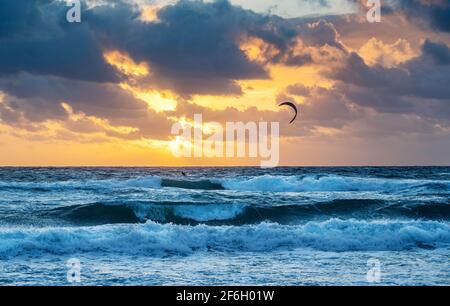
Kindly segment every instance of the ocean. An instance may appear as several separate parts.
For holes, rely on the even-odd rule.
[[[313,285],[450,285],[450,167],[351,167],[307,168],[297,167],[271,169],[249,168],[0,168],[0,285]]]

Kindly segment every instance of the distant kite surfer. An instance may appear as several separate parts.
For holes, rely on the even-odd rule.
[[[279,103],[279,107],[284,106],[288,106],[292,108],[295,112],[295,116],[294,117],[290,122],[291,125],[296,119],[298,115],[298,111],[296,105],[294,103],[290,102],[285,102],[280,104]]]

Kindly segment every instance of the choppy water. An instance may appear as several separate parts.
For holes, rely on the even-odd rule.
[[[263,285],[370,284],[366,276],[374,259],[380,263],[380,284],[417,285],[450,285],[450,168],[283,168],[268,170],[253,168],[195,168],[183,169],[161,168],[39,168],[0,168],[0,284],[67,284],[67,259],[76,258],[81,261],[81,284],[107,285],[112,284],[159,285]]]

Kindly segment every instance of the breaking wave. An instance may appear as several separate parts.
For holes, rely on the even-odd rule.
[[[254,224],[262,222],[276,222],[282,224],[288,224],[299,223],[322,218],[362,218],[368,220],[380,218],[393,219],[400,219],[404,218],[438,220],[450,220],[450,207],[449,203],[406,204],[393,204],[387,205],[383,200],[335,200],[327,202],[311,204],[276,206],[263,206],[239,204],[218,204],[142,202],[134,202],[118,204],[109,204],[99,203],[61,207],[48,211],[41,212],[42,217],[64,220],[76,225],[96,225],[126,223],[143,223],[149,221],[187,225],[194,225],[203,223],[213,225],[231,225]]]
[[[200,179],[201,180],[187,179],[181,180],[156,176],[147,176],[130,179],[92,180],[83,181],[79,180],[60,182],[47,182],[43,183],[33,182],[0,182],[0,189],[31,189],[35,191],[43,191],[55,189],[110,189],[133,188],[173,188],[199,190],[228,190],[262,192],[321,192],[370,191],[399,191],[411,188],[427,188],[441,190],[450,190],[450,181],[417,180],[409,179],[394,179],[332,175],[283,176],[264,175],[248,178]]]
[[[145,203],[137,202],[139,203],[117,204],[108,204],[98,203],[83,205],[77,205],[58,208],[48,211],[41,212],[41,216],[56,218],[65,220],[77,225],[95,225],[125,223],[143,223],[149,220],[162,223],[173,223],[184,224],[219,221],[233,221],[241,215],[245,213],[246,205],[196,204],[175,204]]]
[[[347,191],[389,191],[398,190],[416,187],[425,187],[434,184],[440,184],[438,187],[450,188],[450,181],[441,181],[438,183],[432,181],[420,180],[406,180],[358,177],[331,175],[313,175],[301,177],[297,176],[279,176],[265,175],[246,179],[228,179],[223,182],[223,186],[228,189],[243,191],[289,192],[313,192],[328,191],[332,192]]]
[[[309,248],[324,251],[367,251],[404,250],[418,248],[448,248],[450,243],[450,224],[432,221],[364,221],[332,219],[324,222],[310,222],[303,225],[289,226],[271,223],[263,223],[255,225],[235,226],[209,226],[205,225],[191,226],[147,222],[146,224],[124,225],[112,225],[82,228],[69,228],[59,227],[38,229],[34,228],[24,229],[25,228],[0,229],[0,258],[24,255],[34,255],[42,253],[62,254],[95,253],[108,253],[153,256],[170,254],[183,255],[201,251],[242,251],[265,252],[283,249]]]

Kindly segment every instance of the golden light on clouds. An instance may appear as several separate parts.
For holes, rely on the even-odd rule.
[[[144,62],[140,63],[136,63],[130,56],[125,53],[115,50],[113,51],[109,51],[104,54],[106,61],[111,65],[127,76],[132,77],[143,77],[149,75],[150,71],[148,64]]]
[[[102,130],[107,131],[111,131],[123,135],[127,135],[140,130],[132,127],[111,125],[108,120],[100,118],[93,116],[88,116],[82,113],[75,113],[72,108],[69,104],[63,102],[61,105],[65,109],[69,116],[69,123],[82,123],[90,125],[91,127],[98,127],[98,132]],[[94,128],[93,131],[97,130]]]
[[[172,153],[174,149],[181,147],[194,147],[192,142],[176,136],[171,137],[168,130],[167,140],[142,139],[128,139],[128,135],[140,132],[137,128],[113,125],[107,120],[74,111],[69,102],[61,104],[68,115],[67,121],[48,121],[41,125],[36,133],[8,130],[8,137],[2,137],[3,146],[13,142],[17,149],[28,144],[34,156],[13,156],[4,152],[0,156],[4,164],[39,165],[153,165],[246,165],[258,162],[249,159],[229,160],[222,158],[193,159],[175,158]],[[319,67],[311,65],[297,67],[271,64],[266,66],[270,73],[270,78],[258,80],[244,80],[236,81],[243,91],[242,95],[231,96],[193,95],[190,102],[214,110],[221,110],[232,107],[242,111],[255,107],[260,111],[268,110],[279,111],[278,103],[279,95],[285,92],[287,86],[300,83],[308,87],[330,87],[332,83],[321,76]],[[169,90],[146,89],[139,87],[133,80],[143,79],[151,74],[151,67],[145,63],[137,63],[128,55],[115,50],[104,53],[106,61],[118,70],[129,77],[131,81],[121,83],[120,87],[146,103],[150,109],[160,112],[177,110],[178,96]],[[256,61],[264,58],[257,51],[258,41],[254,40],[246,52]],[[214,131],[214,127],[210,126],[206,119],[201,128],[206,137]],[[191,118],[170,118],[191,127],[196,127]],[[337,131],[322,130],[317,132],[332,134]],[[303,101],[301,97],[294,97],[300,105]],[[66,156],[60,159],[55,155]],[[108,152],[107,157],[103,152]],[[2,97],[0,92],[0,102]]]
[[[214,128],[208,121],[280,121],[282,151],[287,153],[281,164],[325,163],[329,160],[351,163],[358,157],[349,147],[355,139],[369,139],[375,148],[380,147],[377,140],[394,135],[399,140],[406,139],[404,135],[444,137],[450,133],[444,103],[448,97],[445,87],[448,82],[447,57],[450,39],[445,31],[434,29],[434,24],[420,18],[413,20],[402,13],[385,14],[381,24],[368,24],[365,13],[289,19],[247,11],[233,5],[215,5],[211,1],[187,2],[171,0],[132,0],[121,6],[96,4],[91,9],[106,19],[94,25],[86,19],[86,46],[90,48],[68,64],[63,58],[37,52],[36,58],[24,61],[29,48],[50,49],[67,46],[53,43],[73,34],[57,22],[47,41],[19,36],[25,43],[17,44],[15,40],[5,41],[5,48],[22,50],[3,61],[10,64],[0,80],[0,164],[10,165],[249,165],[253,161],[217,159],[213,160],[175,159],[170,150],[188,144],[182,137],[171,134],[170,125],[179,122],[193,129],[197,127],[191,116],[193,112],[205,115],[201,128],[205,138],[214,134]],[[292,110],[278,107],[284,101],[293,101],[300,111],[298,120],[289,126]],[[112,34],[110,24],[116,23],[124,28]],[[379,86],[371,86],[372,78],[387,80]],[[369,66],[353,64],[357,54]],[[444,3],[438,0],[417,0],[421,3],[435,4]],[[88,50],[104,50],[99,59]],[[119,16],[124,17],[124,22],[115,19]],[[20,34],[11,29],[11,36]],[[369,155],[377,150],[369,149]]]
[[[240,48],[246,55],[250,60],[263,63],[269,58],[276,56],[280,52],[274,46],[267,43],[261,39],[256,37],[245,37],[240,44]]]
[[[410,44],[407,40],[403,39],[399,39],[392,44],[386,44],[382,41],[375,38],[371,38],[367,43],[362,46],[359,51],[360,56],[364,59],[367,64],[372,65],[378,64],[390,68],[398,65],[420,55],[420,52],[413,50]]]
[[[167,90],[155,90],[149,89],[151,90],[142,89],[126,83],[122,83],[121,86],[124,89],[130,92],[137,98],[145,102],[152,109],[158,112],[168,111],[172,111],[176,109],[177,105],[177,99],[176,95],[171,92]]]
[[[160,6],[152,5],[147,5],[149,6],[144,6],[141,11],[140,20],[144,22],[150,23],[159,21],[158,15],[157,14],[161,7]]]
[[[241,111],[254,107],[262,111],[266,110],[279,111],[278,104],[279,95],[284,93],[288,85],[301,84],[307,87],[315,87],[330,88],[334,83],[322,76],[318,67],[311,65],[299,67],[291,67],[283,65],[271,65],[270,70],[271,78],[259,80],[245,80],[236,82],[241,86],[243,93],[241,96],[221,96],[197,95],[192,98],[192,103],[215,110],[223,110],[230,107],[235,108]],[[296,96],[297,102],[302,103],[303,99]]]
[[[137,98],[147,103],[150,108],[158,112],[165,111],[173,111],[177,105],[177,99],[176,95],[167,90],[142,89],[132,84],[133,82],[124,83],[124,82],[119,85],[124,89],[133,94]],[[151,73],[149,65],[145,62],[137,63],[127,54],[116,50],[104,53],[104,56],[108,63],[113,66],[128,77],[137,79],[148,76]]]

